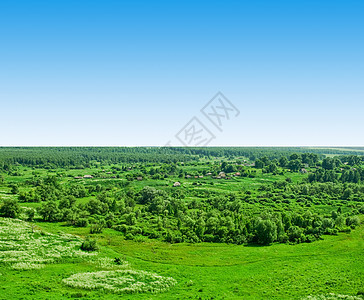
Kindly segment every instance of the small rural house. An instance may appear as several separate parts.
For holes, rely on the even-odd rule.
[[[220,172],[219,175],[219,177],[223,178],[227,177],[226,176],[225,172]]]

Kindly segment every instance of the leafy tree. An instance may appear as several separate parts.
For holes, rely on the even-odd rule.
[[[126,224],[129,225],[135,225],[137,221],[135,215],[135,213],[129,213],[131,214],[126,214],[125,221],[126,219]]]
[[[311,166],[317,163],[319,158],[318,159],[318,155],[313,153],[304,153],[300,156],[302,157],[302,162],[308,164],[310,166]]]
[[[348,155],[350,156],[345,156],[341,158],[342,163],[343,162],[347,162],[349,164],[347,165],[353,166],[358,165],[360,164],[362,160],[359,156],[355,155]]]
[[[75,197],[71,195],[71,196],[64,197],[64,198],[60,200],[59,205],[59,209],[61,209],[68,208],[68,209],[74,206],[76,202],[76,201]]]
[[[333,219],[329,218],[324,218],[322,222],[322,229],[324,230],[333,228],[335,224]]]
[[[341,162],[336,158],[332,158],[328,157],[324,159],[323,159],[322,163],[322,167],[327,170],[332,170],[339,166]]]
[[[344,171],[340,179],[341,182],[346,182],[359,183],[359,182],[361,178],[360,172],[358,170],[350,169],[352,170],[348,170]]]
[[[31,209],[27,209],[25,212],[25,213],[27,217],[27,221],[32,222],[34,220],[35,214],[36,213],[35,209],[29,208]]]
[[[16,218],[19,216],[21,209],[18,203],[15,199],[5,199],[2,204],[0,208],[0,215],[4,216],[2,217]]]
[[[200,238],[202,238],[205,232],[205,225],[206,225],[204,220],[203,217],[201,217],[197,220],[196,224],[196,228],[195,231],[196,235]]]
[[[279,165],[282,167],[286,167],[287,166],[289,162],[287,158],[288,157],[282,156],[279,161]]]
[[[344,217],[340,215],[341,216],[338,216],[335,220],[335,226],[339,228],[341,228],[345,225],[346,221]]]
[[[77,227],[87,227],[88,225],[89,224],[87,219],[85,218],[80,218],[76,220],[74,225]]]
[[[313,181],[322,182],[336,182],[338,177],[337,173],[333,170],[318,169],[316,172],[309,174],[308,178],[309,182],[315,182]]]
[[[105,227],[105,225],[106,225],[104,220],[102,220],[94,224],[91,224],[90,229],[90,234],[95,234],[102,233],[102,232]]]
[[[236,172],[236,167],[234,165],[228,164],[223,168],[222,169],[223,171],[227,173]]]
[[[146,186],[141,190],[140,194],[139,201],[141,204],[148,204],[156,197],[162,194],[162,191],[160,191],[152,187]]]
[[[288,165],[289,169],[291,169],[293,171],[298,171],[302,166],[301,161],[298,159],[294,159],[290,161]]]
[[[260,169],[264,168],[265,164],[262,160],[259,159],[255,161],[255,167]]]
[[[349,199],[353,193],[353,190],[350,188],[346,188],[343,193],[343,199]]]
[[[359,225],[360,225],[360,219],[356,216],[351,216],[353,217],[348,217],[346,220],[346,224],[347,226],[351,226],[353,228]]]
[[[104,214],[108,212],[109,208],[108,204],[102,202],[96,199],[90,199],[88,203],[86,204],[86,208],[92,216],[93,215],[100,215]]]
[[[11,185],[11,193],[14,194],[18,194],[19,193],[19,189],[17,185],[16,184],[12,184],[14,185]]]
[[[292,226],[288,229],[287,233],[289,240],[290,241],[295,243],[299,243],[303,241],[304,240],[303,229],[297,226]]]
[[[267,170],[269,173],[273,173],[277,172],[278,169],[276,164],[271,163],[270,165],[269,163]]]
[[[60,218],[60,211],[55,201],[48,201],[41,206],[38,211],[44,221],[53,222],[58,221]]]
[[[259,219],[256,227],[258,243],[265,245],[268,245],[272,243],[276,240],[277,240],[277,226],[273,221],[269,220],[270,219],[266,220]]]
[[[290,155],[290,160],[300,160],[300,155],[296,153],[294,153]]]

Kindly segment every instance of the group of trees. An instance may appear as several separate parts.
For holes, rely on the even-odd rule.
[[[96,163],[107,165],[121,163],[134,163],[141,162],[146,163],[150,162],[167,163],[193,160],[198,158],[193,156],[171,148],[164,147],[160,148],[154,147],[61,147],[0,147],[0,170],[9,171],[13,167],[19,165],[31,167],[54,168],[58,167],[65,168],[83,168],[97,165]]]
[[[354,169],[338,171],[336,171],[331,169],[329,170],[323,169],[319,169],[314,172],[309,174],[308,177],[308,181],[311,182],[336,182],[351,183],[355,183],[364,182],[364,169],[358,169],[360,170]]]
[[[308,176],[309,182],[345,182],[358,183],[364,180],[364,167],[362,166],[363,158],[355,155],[334,157],[334,158],[327,157],[320,161],[318,155],[313,153],[306,153],[300,154],[294,153],[289,156],[281,156],[279,160],[275,159],[271,160],[266,156],[260,158],[255,161],[255,167],[264,171],[262,172],[277,174],[278,172],[278,167],[285,169],[289,169],[295,172],[301,170],[305,167],[309,168],[313,166],[313,171]]]
[[[59,180],[56,176],[48,176],[43,179],[41,178],[35,178],[27,181],[27,185],[31,187],[27,190],[19,191],[19,197],[18,197],[21,202],[37,202],[54,200],[55,201],[64,197],[68,196],[72,196],[76,198],[80,198],[85,197],[93,190],[93,187],[86,189],[84,185],[75,183],[68,186],[60,185]]]
[[[185,202],[170,198],[161,191],[146,186],[141,193],[140,203],[146,204],[146,212],[159,216],[158,223],[164,237],[168,242],[190,241],[194,242],[205,241],[213,242],[244,243],[254,242],[264,244],[275,242],[310,242],[318,238],[323,234],[336,234],[338,230],[347,230],[346,226],[357,224],[358,220],[352,221],[351,217],[343,215],[340,211],[335,213],[332,218],[328,218],[307,212],[303,214],[299,213],[263,213],[259,215],[251,215],[244,212],[241,201],[232,195],[225,197],[219,196],[204,200],[200,204],[192,203],[186,207]],[[128,232],[128,227],[123,227],[124,232]],[[138,230],[145,233],[149,232],[144,230]],[[340,221],[335,221],[340,216]]]
[[[243,199],[239,199],[233,194],[222,196],[213,195],[200,201],[195,201],[188,203],[181,199],[178,194],[172,195],[165,191],[146,186],[140,192],[117,193],[102,191],[94,198],[83,204],[77,204],[76,198],[71,195],[63,195],[61,200],[57,202],[53,199],[45,201],[38,210],[38,213],[44,221],[51,222],[63,221],[74,226],[90,227],[90,233],[99,233],[106,227],[113,228],[124,233],[126,238],[133,239],[142,236],[162,239],[168,242],[223,242],[240,244],[249,243],[269,244],[275,242],[290,242],[294,243],[311,242],[319,238],[323,234],[335,234],[339,231],[349,230],[358,224],[358,219],[338,211],[333,212],[329,218],[308,212],[265,212],[258,214],[246,212],[243,208],[243,201],[249,200],[249,194]],[[14,211],[15,202],[3,205],[0,212],[4,215],[15,217],[19,214],[18,209],[16,214],[11,215],[8,211]],[[276,184],[276,189],[285,189],[287,184],[280,185]],[[302,190],[292,188],[293,192],[299,194],[305,192]]]
[[[338,158],[326,158],[323,160],[321,165],[322,167],[311,173],[308,177],[309,182],[332,182],[355,183],[364,182],[364,168],[361,164],[362,161],[360,157],[351,155],[353,156],[345,156]]]
[[[265,172],[271,173],[275,173],[278,171],[278,167],[285,168],[289,169],[296,172],[300,170],[304,166],[315,166],[319,161],[319,155],[312,153],[304,153],[300,154],[294,153],[287,156],[282,156],[278,159],[270,159],[266,156],[260,158],[255,161],[255,167],[261,169]]]
[[[52,186],[59,194],[52,192],[49,198],[41,199],[42,203],[37,212],[41,219],[48,222],[57,222],[62,221],[74,226],[90,227],[90,233],[99,233],[106,227],[113,228],[124,233],[127,238],[131,239],[141,236],[152,238],[159,238],[169,242],[223,242],[240,244],[247,243],[257,243],[265,245],[275,242],[289,242],[293,243],[310,242],[320,238],[321,234],[335,234],[339,231],[345,231],[355,227],[359,222],[357,218],[341,212],[342,210],[334,211],[330,217],[325,217],[309,212],[271,212],[267,210],[259,215],[243,210],[243,202],[249,200],[249,192],[243,200],[238,198],[233,194],[224,196],[212,195],[199,201],[195,201],[188,203],[181,199],[178,194],[172,195],[165,191],[146,186],[139,193],[131,190],[127,193],[119,193],[102,190],[96,193],[96,197],[83,204],[77,203],[76,198],[72,193],[72,189],[64,189],[53,178],[45,178],[39,186]],[[13,199],[4,200],[0,208],[0,215],[7,217],[19,217],[21,210],[17,201]],[[293,185],[288,188],[297,195],[305,193],[309,194],[318,187],[314,185],[308,190],[302,185]],[[271,189],[283,190],[287,188],[287,183],[281,184],[276,183]],[[29,209],[25,212],[28,220],[32,220],[35,214],[35,210]],[[61,197],[60,201],[55,200],[56,195]],[[326,189],[324,193],[331,193]]]
[[[239,244],[254,243],[265,245],[276,242],[289,243],[313,242],[324,234],[335,234],[339,231],[349,231],[360,223],[356,215],[364,212],[364,206],[358,206],[364,200],[364,171],[361,157],[354,155],[322,159],[318,153],[301,152],[278,156],[278,150],[263,149],[256,153],[255,169],[243,164],[241,158],[226,161],[218,160],[198,164],[193,157],[197,155],[231,155],[251,153],[252,149],[229,148],[205,149],[165,148],[163,153],[147,163],[142,164],[139,160],[147,159],[156,152],[147,148],[135,148],[131,150],[108,148],[105,151],[95,148],[82,158],[78,148],[66,148],[57,154],[58,148],[46,148],[44,157],[38,159],[36,155],[28,161],[25,154],[34,150],[19,147],[19,155],[15,154],[10,160],[4,159],[6,150],[0,149],[0,160],[4,174],[17,174],[17,169],[13,166],[19,163],[40,166],[51,164],[77,165],[98,162],[120,161],[129,156],[132,161],[137,161],[130,167],[113,165],[111,173],[124,172],[124,180],[106,181],[102,185],[96,181],[80,182],[72,180],[63,180],[61,176],[40,176],[33,172],[34,176],[19,185],[13,183],[8,185],[12,198],[3,200],[0,205],[0,216],[16,218],[23,217],[30,221],[37,218],[47,222],[65,222],[71,226],[88,227],[91,234],[102,232],[106,227],[122,232],[127,239],[150,238],[158,238],[172,243],[183,242],[222,242]],[[236,192],[219,191],[214,189],[174,188],[172,186],[161,188],[146,186],[136,189],[132,181],[139,177],[152,179],[175,178],[184,178],[186,174],[183,168],[187,164],[187,170],[196,170],[196,176],[208,172],[213,176],[223,172],[228,173],[241,172],[240,176],[253,177],[260,172],[257,168],[276,175],[286,168],[296,172],[305,166],[311,170],[306,179],[298,183],[289,179],[263,183],[258,186]],[[328,215],[310,209],[316,204],[334,205],[335,209]],[[15,197],[21,202],[40,202],[38,209],[21,209]],[[355,205],[343,212],[341,206],[349,201],[354,201]],[[189,160],[182,164],[176,160],[188,155]],[[67,160],[75,153],[74,162]],[[0,184],[4,184],[4,176],[0,176]],[[171,158],[166,158],[176,152],[178,156]],[[92,245],[85,243],[84,248],[92,248]],[[33,154],[40,150],[35,148]]]

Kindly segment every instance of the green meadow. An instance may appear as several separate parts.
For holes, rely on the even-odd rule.
[[[272,299],[301,299],[309,295],[317,295],[330,293],[355,295],[363,290],[364,266],[364,225],[349,234],[341,234],[327,237],[323,240],[308,244],[291,245],[279,244],[268,246],[249,246],[206,243],[198,244],[168,244],[156,241],[137,242],[124,240],[122,236],[108,229],[102,234],[96,236],[101,248],[98,255],[111,258],[120,257],[129,263],[133,269],[151,272],[164,276],[171,276],[177,281],[176,285],[167,292],[160,294],[151,294],[115,295],[111,293],[71,288],[62,283],[62,279],[76,273],[104,270],[89,262],[65,262],[48,264],[40,270],[12,270],[3,266],[1,270],[1,299],[60,299],[76,297],[84,297],[88,299],[117,299],[121,298],[130,299],[253,299],[261,298]],[[70,232],[81,236],[87,232],[78,232],[67,227],[36,223],[37,227],[49,232]]]

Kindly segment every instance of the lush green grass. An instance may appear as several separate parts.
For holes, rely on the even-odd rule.
[[[132,299],[204,299],[299,299],[305,296],[331,293],[355,295],[359,291],[363,289],[364,277],[364,225],[349,234],[339,234],[339,236],[325,236],[323,240],[308,244],[291,245],[279,244],[263,247],[203,243],[199,244],[170,244],[149,240],[145,242],[126,241],[119,233],[112,230],[105,230],[103,234],[97,236],[101,249],[100,256],[121,257],[129,262],[134,269],[158,273],[159,275],[173,277],[179,283],[169,291],[161,294],[115,295],[98,291],[88,291],[67,287],[60,281],[75,273],[95,271],[96,267],[88,262],[68,263],[47,265],[44,269],[33,271],[18,271],[2,266],[0,270],[1,293],[0,299],[61,299],[84,295],[88,299],[115,299],[119,298]],[[63,226],[59,224],[37,223],[49,232],[63,231],[83,235],[87,234],[86,230]]]

